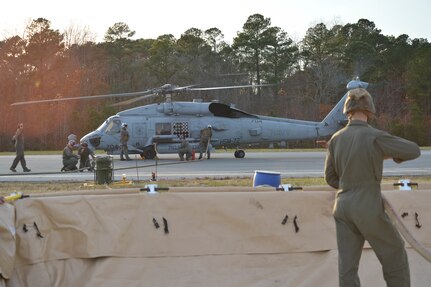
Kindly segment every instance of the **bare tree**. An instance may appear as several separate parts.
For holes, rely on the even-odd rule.
[[[85,26],[81,27],[73,23],[71,23],[64,31],[63,35],[64,39],[64,43],[66,48],[70,48],[73,45],[77,45],[81,46],[89,42],[95,42],[96,40],[96,34],[91,31],[88,26]]]

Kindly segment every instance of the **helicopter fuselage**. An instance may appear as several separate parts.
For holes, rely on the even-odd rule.
[[[173,101],[156,104],[151,104],[122,111],[106,120],[99,128],[83,137],[93,148],[105,150],[109,154],[118,154],[121,148],[120,143],[120,129],[122,123],[127,123],[130,136],[128,146],[130,153],[137,153],[147,158],[153,158],[158,153],[177,153],[182,138],[186,138],[194,150],[199,151],[200,131],[209,125],[212,127],[211,148],[224,147],[233,147],[238,148],[245,145],[268,143],[306,139],[316,139],[330,135],[340,128],[345,117],[341,112],[340,104],[321,122],[306,121],[255,115],[218,102],[177,102]],[[240,153],[235,153],[235,157],[245,157],[242,149]]]

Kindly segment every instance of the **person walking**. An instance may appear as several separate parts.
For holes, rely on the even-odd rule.
[[[23,131],[24,127],[23,123],[19,123],[16,131],[12,139],[14,142],[16,153],[16,157],[15,157],[11,166],[10,169],[12,172],[16,172],[16,168],[19,162],[20,162],[24,172],[28,172],[32,171],[27,167],[26,161],[24,155],[24,135]]]
[[[200,152],[199,159],[202,159],[203,152],[207,154],[207,159],[210,159],[210,146],[209,146],[212,135],[212,126],[208,124],[207,128],[202,129],[200,132],[200,139],[199,150]]]
[[[120,141],[121,147],[120,156],[120,160],[124,161],[125,160],[129,161],[131,160],[128,154],[128,147],[129,133],[127,129],[128,125],[125,123],[123,123],[122,126],[120,133]]]
[[[324,174],[326,182],[332,187],[337,189],[333,212],[336,228],[338,255],[339,286],[360,286],[360,280],[358,274],[359,263],[365,240],[367,240],[380,261],[387,286],[396,287],[410,286],[410,275],[408,259],[403,240],[394,226],[390,221],[384,210],[381,191],[381,182],[383,170],[383,160],[392,158],[396,163],[414,159],[420,156],[420,150],[417,144],[369,126],[368,121],[375,113],[374,101],[368,91],[362,88],[357,88],[348,92],[343,111],[349,118],[347,126],[334,134],[328,143]]]

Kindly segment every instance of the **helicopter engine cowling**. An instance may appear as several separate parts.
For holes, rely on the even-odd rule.
[[[211,113],[209,110],[209,104],[211,103],[179,102],[168,102],[161,104],[157,109],[158,111],[168,115],[173,115],[177,114],[186,115],[198,115],[196,116],[210,115]]]

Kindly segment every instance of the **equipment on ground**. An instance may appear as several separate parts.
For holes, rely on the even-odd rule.
[[[96,165],[96,170],[95,175],[97,184],[109,184],[112,182],[113,176],[113,166],[112,164],[113,160],[112,156],[97,156],[95,161]]]

